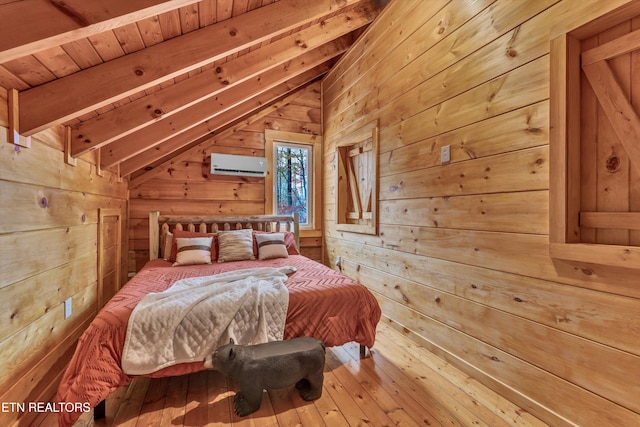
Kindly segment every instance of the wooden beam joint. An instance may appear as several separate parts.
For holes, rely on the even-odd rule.
[[[15,89],[10,89],[8,92],[8,118],[9,124],[7,141],[19,147],[31,148],[31,136],[22,136],[19,132],[19,92]]]

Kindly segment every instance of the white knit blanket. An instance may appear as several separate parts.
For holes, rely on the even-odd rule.
[[[122,358],[122,370],[129,375],[144,375],[175,364],[202,360],[220,345],[228,343],[231,337],[238,344],[254,344],[283,339],[289,295],[284,283],[288,274],[295,271],[295,267],[288,266],[279,268],[270,267],[246,269],[223,273],[217,275],[184,279],[177,281],[164,292],[147,294],[133,310],[128,324]]]

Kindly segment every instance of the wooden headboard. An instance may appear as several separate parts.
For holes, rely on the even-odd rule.
[[[299,250],[299,215],[296,213],[292,215],[249,215],[239,216],[211,217],[193,216],[160,215],[160,211],[150,211],[149,216],[149,255],[151,260],[159,257],[159,250],[167,232],[175,230],[181,230],[213,233],[222,230],[228,230],[248,228],[260,231],[292,231],[295,236],[296,245]]]

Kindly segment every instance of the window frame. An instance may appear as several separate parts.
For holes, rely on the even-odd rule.
[[[274,170],[276,151],[276,147],[280,142],[284,145],[298,145],[311,147],[312,163],[309,175],[311,181],[311,185],[309,189],[310,197],[310,201],[309,224],[299,226],[301,230],[320,230],[321,218],[320,219],[321,195],[321,188],[320,186],[321,178],[322,140],[321,136],[292,132],[269,130],[265,130],[265,153],[269,158],[265,180],[265,214],[273,214],[275,210],[275,175]]]
[[[640,5],[634,4],[598,18],[573,30],[560,33],[551,39],[550,50],[551,67],[550,74],[550,159],[549,251],[551,258],[564,261],[596,264],[635,269],[640,269],[640,250],[637,246],[615,245],[599,243],[582,243],[580,237],[581,225],[580,196],[581,169],[580,150],[580,113],[581,103],[579,86],[582,72],[581,41],[614,25],[640,13]]]
[[[340,139],[336,144],[335,169],[335,182],[336,230],[373,235],[378,235],[378,181],[379,135],[378,120],[373,120]],[[352,158],[369,152],[370,156],[367,162],[365,171],[360,171],[349,164]],[[359,185],[361,181],[367,183],[368,187],[363,192],[369,195],[369,210],[361,205]],[[350,212],[350,204],[357,205],[357,212]],[[351,214],[356,214],[352,219]]]

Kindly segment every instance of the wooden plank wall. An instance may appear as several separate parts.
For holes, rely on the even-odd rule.
[[[640,425],[640,316],[640,273],[636,270],[559,261],[549,258],[549,38],[573,29],[628,2],[624,1],[564,0],[509,1],[505,0],[394,0],[323,81],[325,258],[331,263],[340,255],[342,271],[366,284],[379,299],[386,321],[530,412],[554,426]],[[335,224],[336,146],[340,139],[375,119],[380,125],[379,188],[379,234],[375,236],[338,231]],[[451,145],[451,164],[440,165],[440,147]]]
[[[6,93],[0,93],[0,200],[0,343],[0,403],[46,402],[54,396],[63,370],[75,348],[76,340],[97,312],[97,258],[98,210],[104,208],[119,210],[124,219],[127,215],[127,183],[118,181],[115,174],[105,170],[97,176],[93,153],[78,159],[76,166],[65,165],[61,129],[53,129],[34,135],[31,148],[16,149],[6,141]],[[37,412],[4,411],[0,412],[0,425],[12,425],[17,419],[21,425],[30,425]],[[72,315],[65,320],[64,300],[72,298]],[[126,257],[123,258],[121,271],[126,274]],[[121,243],[125,255],[128,242],[124,239]]]
[[[148,259],[148,213],[152,210],[159,210],[161,214],[196,215],[264,214],[265,192],[264,179],[227,176],[210,176],[209,156],[211,152],[248,155],[265,156],[265,142],[264,131],[267,129],[321,135],[320,83],[316,82],[293,100],[265,116],[237,130],[230,135],[219,138],[214,137],[194,151],[183,161],[178,162],[169,170],[130,189],[130,240],[129,273],[137,272]],[[301,252],[313,259],[321,259],[321,236],[312,234],[301,237]]]

